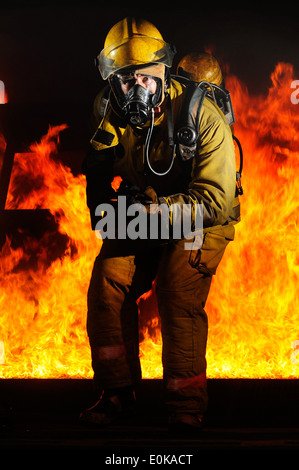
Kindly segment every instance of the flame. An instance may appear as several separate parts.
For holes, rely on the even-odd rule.
[[[279,63],[271,75],[272,84],[266,96],[251,96],[244,85],[234,76],[226,77],[226,87],[230,90],[237,122],[234,130],[242,145],[245,157],[243,179],[242,222],[236,226],[236,239],[229,246],[214,278],[206,308],[209,318],[209,335],[207,351],[208,378],[293,378],[299,376],[299,365],[291,359],[293,351],[292,346],[299,338],[298,326],[299,308],[299,251],[298,222],[299,196],[296,190],[299,165],[299,115],[297,107],[289,101],[294,72],[291,64]],[[76,176],[59,161],[59,135],[67,125],[50,127],[48,134],[30,148],[28,152],[16,155],[6,207],[7,211],[18,209],[48,209],[53,220],[47,229],[34,236],[23,229],[19,229],[18,237],[7,236],[0,256],[0,338],[5,348],[5,364],[0,364],[0,376],[4,378],[92,378],[89,346],[86,334],[86,297],[93,261],[100,248],[100,243],[91,230],[85,197],[85,180],[82,175]],[[144,378],[162,378],[160,323],[154,289],[139,299],[141,327],[140,334],[140,356]],[[1,139],[0,150],[6,147]],[[120,182],[118,178],[114,183],[116,188]]]
[[[1,310],[0,338],[4,342],[6,363],[0,371],[2,377],[83,377],[90,376],[90,354],[85,329],[87,288],[94,258],[99,250],[96,240],[90,229],[90,223],[85,201],[85,181],[82,175],[75,177],[69,169],[54,159],[60,134],[67,126],[61,125],[49,129],[48,134],[41,139],[40,143],[33,144],[27,154],[16,154],[6,206],[6,210],[19,209],[50,209],[56,225],[52,231],[46,232],[38,239],[31,237],[25,231],[21,234],[22,242],[20,246],[8,238],[2,249],[1,258],[0,302]]]
[[[236,228],[236,240],[228,248],[215,277],[207,306],[210,322],[210,329],[207,358],[209,375],[213,377],[276,378],[299,377],[299,368],[291,360],[291,344],[298,336],[299,303],[298,288],[299,264],[299,235],[298,230],[299,198],[297,190],[299,169],[299,111],[290,101],[290,86],[293,79],[293,68],[291,64],[279,63],[271,75],[272,84],[266,96],[250,96],[247,89],[233,75],[227,79],[226,84],[231,93],[237,119],[235,133],[242,143],[245,156],[242,205],[242,222]]]

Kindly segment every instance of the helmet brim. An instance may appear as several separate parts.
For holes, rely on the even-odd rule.
[[[141,35],[134,35],[134,37],[123,39],[108,46],[103,49],[97,58],[97,64],[102,77],[105,80],[112,74],[127,68],[138,68],[143,67],[149,64],[163,64],[167,67],[171,67],[175,53],[175,48],[161,39],[153,38]]]

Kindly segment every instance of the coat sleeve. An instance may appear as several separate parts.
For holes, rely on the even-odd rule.
[[[210,110],[207,110],[207,117],[204,110],[200,121],[199,130],[198,150],[194,158],[191,179],[187,192],[184,194],[175,194],[161,198],[159,203],[165,203],[169,206],[175,204],[178,209],[173,211],[171,222],[173,224],[179,222],[178,218],[182,215],[182,205],[186,204],[190,204],[192,209],[192,214],[196,213],[195,209],[197,204],[202,204],[203,229],[204,228],[226,224],[230,219],[234,202],[236,186],[236,174],[234,146],[231,131],[229,127],[222,116],[210,106]]]
[[[87,153],[82,166],[82,172],[86,178],[86,198],[88,209],[89,207],[92,228],[94,231],[97,220],[95,214],[96,207],[100,204],[109,201],[114,192],[111,186],[111,183],[113,179],[113,166],[114,156],[113,149],[105,149],[99,151],[90,146],[89,150]]]
[[[86,193],[87,203],[90,213],[92,230],[94,230],[97,220],[95,214],[96,207],[102,203],[108,202],[111,198],[115,196],[115,193],[111,186],[114,176],[113,169],[115,158],[115,149],[124,130],[119,128],[115,122],[116,118],[110,107],[104,119],[101,113],[101,109],[107,88],[104,88],[95,98],[93,110],[93,116],[94,134],[91,139],[85,158],[82,165],[82,172],[86,177]]]

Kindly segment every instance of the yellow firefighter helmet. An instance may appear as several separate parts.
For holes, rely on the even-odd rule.
[[[103,49],[97,58],[98,66],[103,79],[105,80],[112,74],[126,68],[140,68],[148,65],[159,64],[163,64],[167,67],[171,67],[174,54],[175,54],[175,48],[164,41],[162,36],[156,27],[151,23],[145,20],[132,18],[127,17],[115,24],[108,33],[105,41]]]
[[[177,69],[177,74],[197,82],[206,81],[214,84],[218,86],[222,86],[223,78],[220,66],[218,62],[215,57],[211,54],[204,52],[198,53],[191,53],[185,56],[179,63]]]

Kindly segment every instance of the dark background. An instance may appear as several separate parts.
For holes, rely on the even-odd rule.
[[[250,93],[266,93],[270,82],[270,74],[279,61],[293,63],[299,79],[299,24],[298,9],[289,2],[275,6],[263,3],[261,10],[256,9],[246,10],[230,5],[219,8],[212,2],[175,2],[166,7],[161,1],[139,2],[138,6],[120,7],[112,1],[94,3],[87,0],[80,2],[10,2],[0,8],[0,79],[4,80],[10,101],[21,103],[55,103],[66,102],[91,103],[95,94],[103,84],[99,74],[94,65],[94,59],[102,49],[106,34],[115,23],[126,16],[142,17],[154,23],[161,32],[165,40],[175,45],[178,51],[174,63],[174,69],[181,57],[190,50],[201,49],[205,46],[212,47],[217,58],[229,65],[231,72],[237,75],[248,86]]]
[[[9,122],[4,114],[5,118],[13,140],[30,143],[38,139],[47,132],[48,126],[66,123],[70,128],[61,135],[63,154],[61,158],[75,173],[80,172],[82,159],[91,134],[90,119],[94,97],[104,84],[94,64],[94,59],[100,52],[109,29],[117,22],[127,16],[142,17],[152,22],[160,31],[166,41],[175,45],[177,50],[172,71],[174,74],[179,60],[188,52],[209,47],[222,65],[241,80],[248,87],[250,94],[266,94],[271,83],[270,75],[279,61],[292,63],[295,71],[294,79],[299,79],[299,42],[298,9],[291,4],[278,5],[263,3],[261,9],[245,9],[233,4],[218,6],[212,2],[173,2],[152,1],[128,2],[128,8],[108,0],[95,2],[90,0],[69,2],[63,1],[31,1],[23,2],[11,0],[0,7],[0,80],[4,80],[9,102],[13,108]]]

